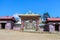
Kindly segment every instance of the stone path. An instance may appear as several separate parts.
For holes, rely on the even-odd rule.
[[[35,33],[23,32],[10,30],[0,30],[0,40],[60,40],[60,34],[54,34],[42,33]]]

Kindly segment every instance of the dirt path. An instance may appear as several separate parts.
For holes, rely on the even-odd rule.
[[[35,33],[29,33],[16,31],[8,30],[0,30],[0,40],[60,40],[60,34],[47,34]]]

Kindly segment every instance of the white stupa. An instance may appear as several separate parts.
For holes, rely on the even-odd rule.
[[[14,24],[21,24],[21,19],[18,19],[18,22]]]

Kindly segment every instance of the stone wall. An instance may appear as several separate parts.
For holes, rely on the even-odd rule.
[[[21,24],[15,24],[15,27],[14,25],[13,30],[20,30],[21,28]]]
[[[14,30],[20,30],[20,27],[18,27],[14,26],[13,29]]]

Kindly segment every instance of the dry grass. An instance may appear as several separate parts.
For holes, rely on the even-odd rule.
[[[42,33],[32,33],[22,32],[10,30],[0,30],[0,40],[60,40],[60,34],[54,34]]]

